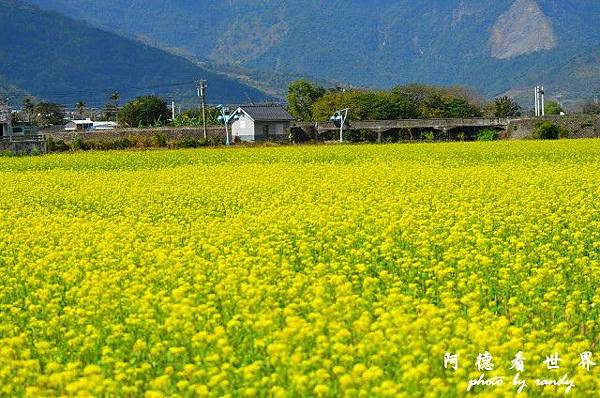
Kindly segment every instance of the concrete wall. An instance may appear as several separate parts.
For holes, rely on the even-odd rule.
[[[52,131],[45,131],[41,132],[55,140],[61,140],[66,142],[70,142],[78,137],[84,140],[97,141],[108,141],[126,138],[136,137],[151,138],[156,134],[163,134],[167,139],[176,141],[186,138],[194,138],[199,139],[204,137],[202,127],[186,127],[184,128],[159,128],[137,129],[120,129],[101,131],[82,132]],[[210,126],[207,131],[207,137],[220,137],[225,139],[225,131],[224,127],[216,126]]]
[[[67,132],[60,130],[40,131],[41,134],[45,134],[55,140],[62,140],[70,143],[76,136],[84,140],[101,141],[107,141],[125,138],[138,137],[152,138],[157,133],[165,135],[169,141],[177,141],[186,138],[203,138],[203,127],[190,127],[188,128],[160,128],[138,129],[120,129],[105,131],[81,132]],[[506,133],[502,134],[502,138],[515,139],[522,139],[529,138],[538,122],[547,120],[560,125],[569,131],[572,138],[600,137],[600,116],[593,116],[577,115],[575,116],[557,116],[541,118],[522,118],[509,121]],[[255,129],[254,122],[248,117],[246,127],[242,129],[238,120],[232,125],[232,133],[234,137],[238,135],[246,141],[252,142],[263,139],[262,135],[262,123],[256,123],[256,137],[254,133]],[[279,140],[288,140],[290,123],[273,123],[279,126],[269,128],[270,135],[268,139]],[[314,139],[317,135],[315,124],[303,123],[291,128],[297,133],[304,135],[308,139]],[[208,136],[225,138],[225,131],[224,126],[214,126],[208,128]]]
[[[43,153],[47,152],[47,141],[30,141],[14,142],[7,140],[0,140],[0,151],[9,151],[18,154],[23,153],[27,153],[29,154],[33,152]]]
[[[569,133],[569,138],[591,138],[600,137],[600,116],[584,115],[575,115],[571,116],[549,116],[541,118],[526,118],[509,121],[507,132],[507,138],[512,139],[524,139],[531,138],[531,135],[537,124],[544,121],[549,121],[558,125],[566,129]]]

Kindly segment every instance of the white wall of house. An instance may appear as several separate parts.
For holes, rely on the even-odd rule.
[[[288,135],[288,130],[291,124],[287,122],[255,122],[245,114],[232,124],[232,136],[234,140],[238,137],[241,141],[248,142],[253,142],[270,139],[286,139]]]
[[[94,123],[90,120],[75,120],[68,122],[65,126],[65,131],[84,131],[88,129],[89,128],[93,127]]]
[[[246,114],[242,114],[239,119],[235,121],[232,125],[232,136],[234,140],[238,137],[241,141],[248,142],[255,142],[255,124],[253,120]]]

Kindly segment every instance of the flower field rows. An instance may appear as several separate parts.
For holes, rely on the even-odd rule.
[[[401,397],[515,396],[511,360],[521,351],[526,361],[520,377],[528,383],[520,397],[565,396],[565,386],[536,386],[536,380],[561,379],[565,374],[574,385],[568,396],[598,397],[600,366],[580,367],[581,353],[594,352],[592,359],[600,365],[600,140],[575,140],[554,142],[517,142],[228,149],[177,151],[100,152],[0,159],[0,397],[98,396],[105,397]],[[468,387],[479,376],[504,378],[502,385]],[[493,355],[493,370],[476,368],[479,353]],[[555,352],[560,355],[559,369],[549,369],[546,359]],[[443,362],[446,353],[458,356],[455,369]]]

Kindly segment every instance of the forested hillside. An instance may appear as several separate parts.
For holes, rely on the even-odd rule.
[[[415,82],[471,85],[489,96],[509,91],[530,90],[533,84],[545,83],[549,92],[568,97],[580,97],[600,88],[597,58],[588,56],[600,44],[600,2],[593,0],[433,0],[352,0],[338,1],[280,0],[183,1],[165,0],[31,0],[40,5],[72,15],[129,35],[142,37],[159,45],[216,63],[225,63],[277,73],[296,73],[344,81],[354,84],[387,87],[400,83]]]
[[[115,91],[119,92],[123,101],[140,94],[176,95],[180,100],[196,100],[195,80],[203,78],[209,81],[209,102],[239,102],[249,100],[260,101],[267,98],[266,94],[247,85],[204,69],[186,59],[115,34],[94,28],[84,23],[13,0],[0,0],[0,82],[0,96],[10,98],[15,101],[27,94],[69,105],[81,100],[92,106],[104,104],[110,94]]]

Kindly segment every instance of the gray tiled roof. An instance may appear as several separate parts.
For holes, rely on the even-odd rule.
[[[256,121],[293,121],[294,117],[287,112],[283,107],[279,106],[240,106],[250,117]]]

